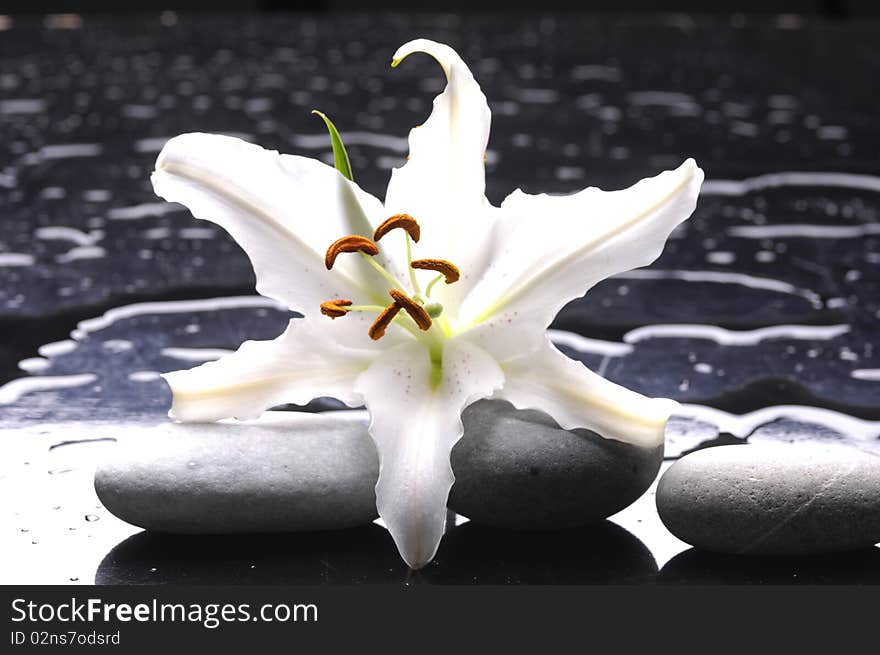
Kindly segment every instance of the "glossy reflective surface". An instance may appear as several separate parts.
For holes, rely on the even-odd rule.
[[[443,75],[426,57],[392,70],[386,65],[395,47],[418,34],[456,45],[475,72],[494,109],[488,166],[488,195],[496,203],[518,186],[529,192],[567,193],[587,186],[622,187],[694,155],[708,176],[697,210],[653,266],[603,282],[561,312],[550,335],[568,354],[622,385],[684,403],[668,429],[667,457],[717,443],[843,441],[872,451],[880,442],[880,357],[876,343],[880,318],[880,137],[870,80],[877,78],[876,28],[817,24],[795,18],[748,20],[490,17],[187,18],[164,14],[130,23],[87,18],[77,29],[49,29],[37,18],[0,23],[0,410],[4,551],[0,581],[61,583],[246,582],[777,582],[851,582],[876,579],[876,551],[786,562],[721,558],[693,552],[662,528],[650,493],[601,527],[562,533],[502,533],[454,519],[434,565],[413,576],[403,568],[386,533],[377,526],[337,533],[275,537],[190,539],[143,534],[106,513],[93,494],[90,471],[121,433],[162,421],[171,397],[157,374],[216,358],[248,339],[269,339],[281,332],[291,313],[253,295],[253,275],[245,255],[221,230],[153,197],[148,175],[166,138],[192,130],[229,132],[283,151],[331,159],[329,138],[309,110],[322,108],[343,132],[358,182],[381,198],[389,171],[407,155],[406,130],[424,120]],[[308,410],[339,409],[335,400],[318,400]]]

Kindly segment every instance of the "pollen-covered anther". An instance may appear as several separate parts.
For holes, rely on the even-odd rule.
[[[440,259],[422,259],[412,261],[411,266],[415,269],[432,270],[444,275],[446,284],[452,284],[460,279],[460,271],[455,265],[448,261]]]
[[[384,335],[387,328],[399,312],[401,307],[395,303],[392,303],[382,311],[376,319],[371,325],[368,331],[370,338],[374,340],[380,340]]]
[[[375,229],[373,237],[374,241],[378,241],[390,231],[398,228],[403,229],[407,232],[414,242],[418,242],[420,238],[420,227],[416,220],[411,216],[407,214],[397,214],[390,217],[384,221]]]
[[[389,293],[395,302],[394,304],[405,311],[423,332],[431,328],[432,321],[429,315],[424,308],[398,289],[391,289]]]
[[[349,311],[343,308],[353,304],[351,300],[343,299],[335,299],[321,303],[320,308],[321,313],[333,319],[344,316]]]
[[[343,253],[361,252],[374,257],[379,252],[378,248],[374,242],[366,237],[358,235],[349,235],[336,240],[328,249],[325,256],[325,265],[328,271],[332,269],[338,254]]]

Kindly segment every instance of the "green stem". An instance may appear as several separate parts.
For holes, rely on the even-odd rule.
[[[371,255],[361,252],[359,254],[363,257],[365,261],[381,274],[388,282],[392,284],[394,288],[403,289],[405,285],[403,285],[383,267],[374,260]]]
[[[414,337],[420,341],[422,338],[422,332],[411,318],[404,313],[396,315],[392,322],[395,323],[410,333]]]
[[[415,269],[412,268],[412,252],[411,237],[407,231],[406,236],[407,265],[414,294],[419,295],[422,293],[416,276]]]
[[[451,335],[451,327],[447,316],[441,314],[435,321],[439,326],[445,337],[445,338],[449,338]]]
[[[342,307],[346,311],[354,311],[373,312],[377,312],[381,313],[385,308],[379,305],[354,305]]]
[[[443,362],[443,343],[436,340],[429,345],[429,353],[431,365],[429,376],[429,386],[433,392],[442,384],[443,372],[442,368]]]

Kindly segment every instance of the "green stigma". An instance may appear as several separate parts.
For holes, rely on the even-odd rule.
[[[443,310],[443,305],[438,302],[432,302],[425,305],[424,308],[428,315],[433,319],[438,318],[442,314]]]

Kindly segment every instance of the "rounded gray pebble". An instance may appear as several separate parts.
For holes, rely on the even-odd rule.
[[[113,456],[97,468],[94,485],[101,502],[112,513],[126,522],[151,530],[195,534],[310,531],[343,528],[368,524],[377,517],[374,488],[378,475],[378,456],[364,424],[353,420],[287,412],[268,412],[255,421],[202,424],[166,424],[122,438]]]
[[[475,403],[463,412],[464,435],[452,450],[452,465],[456,480],[449,499],[449,508],[479,523],[499,527],[522,529],[553,529],[583,526],[605,519],[630,505],[646,491],[657,475],[663,456],[663,445],[650,449],[604,438],[587,430],[564,431],[548,414],[534,410],[517,410],[507,402],[486,400]]]
[[[852,447],[799,444],[795,446],[739,445],[712,447],[689,454],[671,466],[661,478],[656,497],[658,512],[666,527],[678,538],[698,548],[721,553],[775,555],[789,555],[834,552],[868,547],[880,541],[880,455]]]

